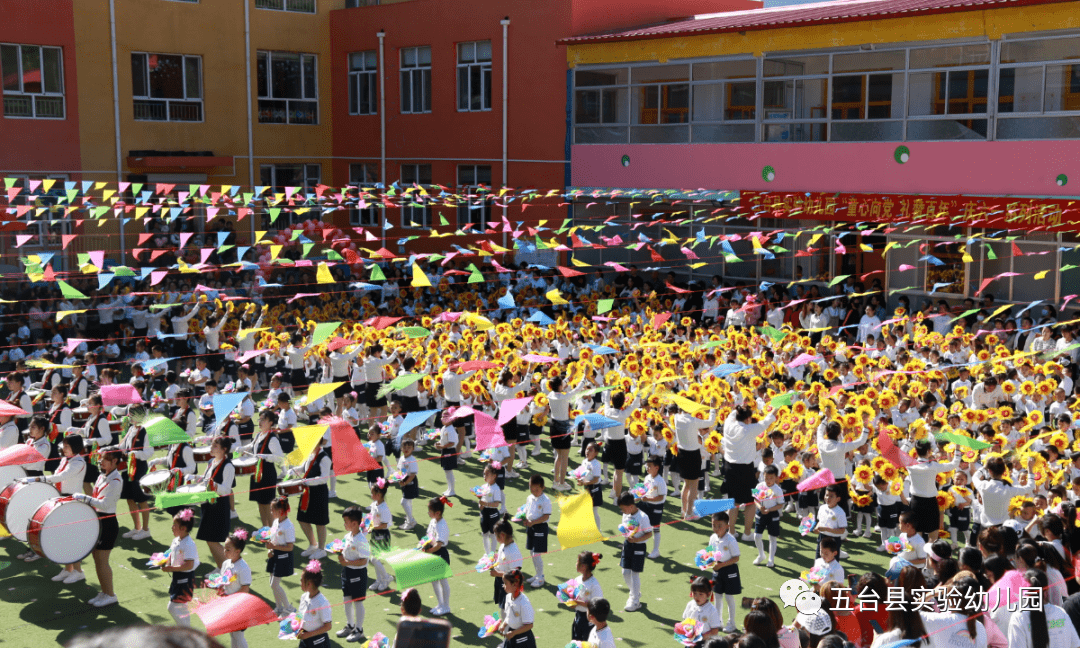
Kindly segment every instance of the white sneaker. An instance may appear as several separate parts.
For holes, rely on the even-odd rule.
[[[328,492],[328,497],[331,498],[335,498],[337,497],[336,490],[331,490],[329,491]]]
[[[317,549],[315,546],[310,546],[301,552],[301,557],[308,557],[312,555]]]
[[[357,630],[353,625],[347,625],[342,629],[335,633],[337,637],[342,638],[347,637]]]
[[[573,488],[569,484],[563,483],[557,483],[553,485],[554,490],[565,492],[570,490]]]
[[[839,554],[839,558],[842,559],[846,559],[850,558],[848,553],[844,551],[840,551]]]
[[[152,533],[145,529],[144,528],[130,538],[137,541],[145,539],[152,538]]]
[[[349,635],[346,639],[347,642],[358,642],[362,641],[366,638],[362,629],[356,629],[353,633]]]
[[[720,631],[726,634],[730,634],[738,632],[738,629],[734,626],[729,626],[724,628]]]
[[[756,566],[760,566],[763,562],[765,562],[764,556],[759,555],[754,559],[752,564]]]
[[[121,535],[122,538],[129,539],[139,532],[139,530],[137,529],[132,529],[122,534]]]
[[[887,552],[887,547],[884,545],[880,545],[875,548],[875,551],[879,553],[883,553]]]
[[[767,568],[774,568],[775,566],[774,562],[771,558],[766,564]]]
[[[94,605],[92,606],[100,608],[119,603],[118,602],[118,598],[115,596],[109,596],[103,594],[102,597],[92,604]]]
[[[239,516],[237,511],[231,511],[230,515],[230,519],[239,519]]]
[[[639,602],[632,601],[628,600],[624,610],[628,612],[631,612],[639,610],[641,606]]]
[[[856,538],[862,535],[862,530],[861,528],[857,528],[852,532],[851,536],[852,538]]]
[[[410,523],[406,522],[399,526],[399,529],[407,531],[412,529],[416,526],[416,522]]]
[[[659,552],[653,552],[646,556],[650,559],[658,559],[660,556]]]
[[[542,588],[546,582],[544,578],[535,578],[531,583],[534,588]]]
[[[518,460],[514,465],[514,467],[519,469],[523,469],[527,468],[527,462],[522,460]]]
[[[442,606],[438,606],[431,609],[430,614],[433,616],[441,616],[446,614],[450,611]]]
[[[874,534],[871,530],[867,530],[863,535],[862,537],[868,539],[872,538]]]
[[[310,560],[316,560],[325,558],[327,555],[326,551],[322,549],[318,549],[308,556]]]
[[[42,557],[36,553],[32,553],[31,555],[24,559],[24,561],[28,563],[37,561]]]
[[[54,582],[60,582],[65,580],[71,573],[66,570],[62,570],[62,571],[50,579]]]
[[[103,592],[99,592],[97,595],[88,601],[87,600],[87,604],[91,605],[95,605],[103,596],[105,596]]]
[[[64,584],[73,584],[85,580],[85,573],[81,571],[77,570],[70,572],[68,577],[66,577],[63,581]]]
[[[750,534],[743,534],[740,539],[741,541],[746,542],[753,542],[754,538],[754,536]]]
[[[542,451],[535,449],[530,452],[530,456],[536,457],[540,455]]]

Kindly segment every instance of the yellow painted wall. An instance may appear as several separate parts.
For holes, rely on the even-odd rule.
[[[667,60],[728,55],[759,55],[766,52],[819,49],[863,45],[978,37],[999,38],[1004,34],[1010,34],[1080,28],[1080,2],[951,13],[899,19],[878,20],[704,35],[674,35],[666,38],[571,44],[566,48],[570,68],[578,65]]]

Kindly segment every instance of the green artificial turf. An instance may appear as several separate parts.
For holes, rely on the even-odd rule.
[[[10,538],[3,541],[0,560],[0,645],[43,646],[66,642],[79,633],[120,625],[173,623],[166,608],[170,576],[144,566],[151,553],[165,550],[171,541],[170,521],[163,512],[150,515],[153,538],[137,542],[121,538],[111,557],[119,605],[98,609],[84,603],[98,593],[92,560],[84,561],[87,580],[69,587],[49,580],[60,568],[44,559],[28,564],[16,558],[26,547]],[[629,647],[678,646],[671,632],[689,598],[689,579],[701,572],[693,567],[695,553],[706,546],[711,531],[707,520],[663,525],[660,559],[647,561],[642,578],[642,609],[632,613],[623,612],[628,593],[619,569],[618,509],[608,501],[601,512],[601,531],[617,538],[561,552],[554,530],[559,516],[556,502],[545,568],[546,585],[538,590],[525,586],[536,613],[535,632],[539,648],[562,648],[569,642],[573,612],[556,601],[554,586],[574,576],[576,554],[586,548],[604,555],[596,574],[614,611],[609,621],[619,644]],[[474,459],[463,461],[456,477],[458,496],[446,513],[451,535],[451,614],[446,617],[456,628],[452,645],[499,646],[498,638],[478,639],[477,633],[484,616],[494,612],[492,576],[473,570],[482,553],[478,508],[469,488],[482,483],[480,464]],[[775,569],[750,564],[756,554],[753,543],[739,543],[743,554],[739,564],[744,596],[771,596],[782,606],[777,593],[782,583],[812,566],[815,543],[814,536],[799,537],[794,514],[784,516]],[[394,546],[411,548],[427,529],[426,500],[445,490],[444,474],[428,449],[420,448],[420,497],[413,506],[419,523],[412,531],[393,530]],[[364,479],[356,474],[338,479],[337,499],[332,500],[328,541],[345,535],[339,512],[353,502],[366,508],[371,502]],[[368,596],[364,629],[368,637],[380,631],[392,637],[400,612],[397,592]],[[888,557],[873,551],[880,538],[845,541],[850,558],[843,563],[848,574],[869,570],[884,571]],[[332,556],[324,560],[324,593],[333,605],[334,632],[345,625],[338,564]],[[265,569],[265,551],[250,544],[244,555],[254,574],[252,591],[274,605]],[[251,530],[259,527],[256,505],[247,501],[248,477],[241,477],[237,483],[240,524]],[[507,509],[512,513],[527,497],[527,480],[533,470],[525,469],[522,478],[507,481]],[[294,606],[300,598],[299,568],[306,560],[298,553],[308,545],[297,525],[296,575],[285,579],[285,588]],[[250,646],[290,645],[278,643],[276,626],[261,626],[245,631]],[[530,467],[546,477],[551,477],[551,454],[545,442],[543,455],[530,458]],[[404,519],[399,490],[392,487],[386,497],[398,526]],[[201,561],[199,580],[214,569],[206,544],[198,541]],[[420,585],[425,615],[436,603],[431,585]],[[678,497],[669,497],[664,517],[666,523],[678,515]],[[120,517],[121,533],[131,528],[131,517],[125,514]],[[710,497],[720,497],[718,479],[712,480]],[[527,554],[523,565],[527,579],[534,573]],[[331,635],[331,646],[354,645]],[[794,607],[783,610],[786,623],[794,619]],[[740,626],[746,610],[740,608],[735,616]],[[524,554],[524,534],[517,533],[519,546]],[[579,462],[574,448],[571,469]],[[369,578],[374,582],[375,570],[369,567]],[[559,494],[549,490],[554,503]],[[193,626],[203,627],[193,616]]]

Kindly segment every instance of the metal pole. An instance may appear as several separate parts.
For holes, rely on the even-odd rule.
[[[502,189],[506,188],[508,184],[508,28],[510,21],[508,16],[500,21],[502,28],[502,59],[501,63],[502,73]],[[504,195],[503,214],[503,222],[508,222],[508,210],[506,200]],[[507,244],[507,233],[504,226],[501,245],[505,248]]]
[[[247,130],[249,186],[254,190],[255,183],[254,174],[253,118],[252,114],[253,110],[252,93],[250,27],[250,0],[244,0],[244,22],[246,81],[247,123]],[[253,245],[255,241],[256,223],[255,209],[251,210],[249,225],[249,243]],[[242,259],[237,258],[238,262]]]
[[[377,34],[379,41],[379,99],[380,105],[379,109],[380,121],[380,182],[385,193],[386,179],[386,113],[385,90],[385,72],[384,40],[387,32],[381,29]],[[387,220],[384,207],[381,213],[381,245],[385,248],[386,230]]]
[[[116,28],[114,0],[109,0],[110,39],[112,74],[114,119],[115,143],[116,175],[118,186],[122,179],[122,146],[121,142],[117,52],[116,41]],[[126,265],[126,257],[124,223],[124,213],[119,216],[120,249],[121,265]]]

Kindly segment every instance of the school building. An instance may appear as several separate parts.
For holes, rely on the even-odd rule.
[[[1080,291],[1080,274],[1056,269],[1079,264],[1080,179],[1080,2],[1048,0],[852,0],[694,16],[688,20],[564,39],[573,87],[567,118],[571,123],[571,180],[576,224],[598,223],[613,216],[624,225],[619,237],[633,244],[643,232],[654,240],[667,238],[664,227],[677,237],[729,235],[729,249],[697,247],[702,273],[748,284],[876,273],[888,290],[903,288],[952,300],[989,291],[1000,301],[1058,300]],[[651,251],[612,247],[574,251],[584,261],[653,264]],[[787,235],[756,252],[748,234],[776,230]],[[651,246],[654,252],[685,267],[687,258],[677,245]],[[739,219],[681,226],[680,219],[738,214]],[[861,235],[860,221],[890,219],[890,227]],[[662,226],[630,228],[632,220],[662,220]],[[1047,277],[1035,281],[1031,274],[1048,269]],[[813,234],[792,234],[825,224]]]

